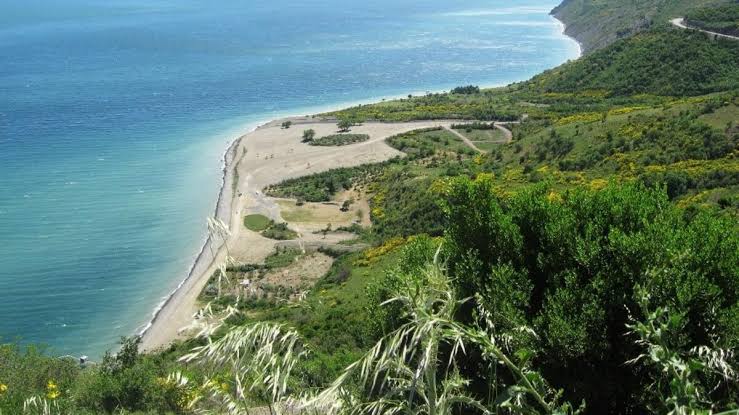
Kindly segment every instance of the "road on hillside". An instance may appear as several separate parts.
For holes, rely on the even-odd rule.
[[[715,32],[709,31],[694,27],[688,26],[684,18],[676,18],[671,20],[671,23],[675,26],[682,29],[687,29],[699,31],[710,35],[715,37],[728,39],[735,40],[739,40],[739,37]]]

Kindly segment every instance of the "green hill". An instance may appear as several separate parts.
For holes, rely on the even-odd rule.
[[[705,8],[693,10],[687,13],[685,18],[691,27],[696,27],[711,31],[735,36],[739,36],[739,2],[714,8]]]
[[[566,34],[578,40],[583,46],[584,51],[588,53],[606,46],[619,39],[625,38],[642,31],[665,25],[671,18],[684,17],[687,12],[693,9],[729,3],[732,0],[566,0],[552,11],[553,15],[567,25]]]
[[[668,96],[700,95],[739,87],[739,42],[725,41],[710,43],[702,33],[667,28],[638,34],[625,40],[618,41],[579,60],[564,65],[533,78],[531,83],[544,92],[571,92],[587,90],[600,90],[617,95],[650,94]]]

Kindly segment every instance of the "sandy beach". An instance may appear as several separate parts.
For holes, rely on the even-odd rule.
[[[192,325],[193,317],[199,308],[198,297],[217,267],[229,256],[242,263],[259,263],[272,253],[279,241],[268,239],[245,228],[242,223],[244,215],[259,213],[282,222],[280,201],[264,195],[263,188],[287,179],[304,176],[336,168],[383,161],[403,154],[385,144],[385,139],[393,135],[421,128],[450,126],[453,121],[426,121],[399,123],[368,122],[352,128],[352,133],[369,135],[369,140],[351,145],[336,147],[311,146],[301,142],[302,130],[314,128],[317,137],[337,133],[336,121],[305,117],[291,117],[292,127],[288,129],[281,128],[283,119],[271,121],[240,137],[231,145],[225,155],[224,180],[217,204],[216,217],[229,226],[230,234],[226,241],[208,239],[187,277],[161,307],[143,333],[142,349],[146,351],[161,349],[175,340],[185,338],[189,335],[187,328]],[[290,223],[291,227],[300,233],[300,242],[307,244],[327,241],[307,229],[301,229],[300,224]],[[330,235],[334,242],[351,235]]]

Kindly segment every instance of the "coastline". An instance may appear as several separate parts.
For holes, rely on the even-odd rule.
[[[155,307],[150,319],[136,334],[142,338],[142,350],[146,352],[156,351],[180,338],[180,330],[186,327],[191,322],[196,309],[192,309],[188,304],[195,302],[200,293],[207,283],[215,269],[220,257],[225,257],[225,249],[230,241],[223,241],[216,247],[210,235],[206,235],[204,242],[185,278]],[[235,193],[238,183],[234,183],[237,176],[236,172],[240,159],[237,160],[236,153],[248,135],[264,127],[278,123],[286,119],[305,119],[305,116],[282,116],[275,114],[273,118],[248,124],[247,130],[232,141],[223,154],[221,187],[214,208],[215,218],[222,221],[232,229],[234,225],[238,226],[238,220],[234,221],[234,213],[239,209],[234,209]],[[404,98],[408,95],[399,94],[365,99],[349,102],[330,104],[320,107],[306,108],[306,112],[313,115],[318,123],[321,119],[319,115],[351,107]],[[580,58],[583,53],[582,44],[573,37],[566,34],[566,24],[554,16],[550,15],[561,27],[560,34],[576,43],[578,47],[578,54],[574,59]],[[482,89],[501,88],[508,84],[498,84],[490,85],[480,84]],[[441,90],[410,93],[414,96],[431,93],[446,93],[445,89]]]
[[[142,337],[146,337],[148,332],[158,323],[164,310],[176,301],[178,293],[183,292],[188,284],[196,276],[197,269],[205,265],[206,257],[213,242],[210,235],[206,235],[202,245],[191,266],[185,278],[157,305],[152,313],[151,318],[136,334]],[[224,153],[222,159],[222,169],[221,186],[214,210],[214,217],[220,220],[224,220],[223,209],[224,202],[227,189],[226,183],[228,179],[228,175],[229,168],[234,158],[232,154],[238,146],[242,136],[232,141]],[[208,263],[209,264],[214,260],[211,258]],[[259,127],[254,127],[252,131],[257,128]]]
[[[336,132],[335,120],[302,116],[274,120],[255,128],[251,132],[241,136],[232,143],[225,155],[224,177],[217,207],[217,218],[227,224],[231,232],[226,241],[208,239],[187,277],[159,308],[154,318],[142,331],[142,351],[147,352],[160,350],[177,340],[187,337],[199,307],[198,297],[212,275],[228,256],[245,263],[261,262],[273,252],[279,241],[268,239],[243,227],[242,218],[245,214],[260,213],[274,220],[282,220],[280,210],[275,200],[261,193],[263,188],[289,178],[293,178],[338,167],[347,167],[383,161],[403,154],[385,143],[386,138],[393,135],[422,128],[450,126],[454,120],[417,121],[393,123],[367,122],[352,129],[360,133],[365,133],[372,138],[356,145],[330,148],[299,143],[300,126],[313,129],[319,134],[328,135]],[[300,245],[312,246],[326,242],[315,229],[300,227],[298,231]],[[296,128],[284,129],[279,124],[286,119],[291,120]],[[345,240],[349,235],[336,235]]]
[[[559,18],[554,14],[550,14],[551,18],[557,21],[561,28],[560,34],[565,37],[572,40],[577,44],[578,50],[578,56],[575,58],[578,59],[583,56],[584,52],[584,47],[582,43],[578,39],[573,36],[566,34],[567,28],[567,24]]]

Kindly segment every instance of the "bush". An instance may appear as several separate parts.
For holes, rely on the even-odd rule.
[[[623,364],[639,354],[626,334],[630,315],[638,308],[634,301],[634,288],[637,284],[648,288],[656,306],[668,306],[689,316],[682,335],[682,350],[713,342],[719,347],[735,348],[739,341],[739,306],[739,237],[731,221],[700,214],[689,222],[682,211],[672,206],[665,191],[632,184],[623,186],[611,185],[600,191],[578,190],[558,195],[545,185],[531,187],[510,198],[497,197],[490,179],[483,175],[476,180],[458,179],[453,183],[445,201],[447,253],[450,257],[449,263],[463,296],[474,296],[490,310],[498,335],[508,338],[512,348],[533,351],[538,366],[555,387],[567,390],[566,399],[576,402],[585,399],[591,413],[642,413],[648,411],[638,399],[650,386],[638,369]],[[723,391],[714,398],[723,401],[737,400],[736,391]],[[517,328],[533,327],[538,337],[530,337]],[[618,407],[610,407],[609,402],[618,402]]]
[[[461,94],[468,95],[477,94],[480,92],[480,88],[477,86],[471,85],[467,85],[469,86],[462,86],[453,88],[450,93],[455,94]]]
[[[276,223],[273,221],[271,221],[269,227],[262,232],[262,236],[270,239],[281,240],[289,240],[297,238],[298,234],[294,231],[288,228],[287,223]]]
[[[369,140],[369,135],[365,134],[336,134],[322,137],[317,139],[311,140],[309,144],[313,146],[342,146],[352,144]]]

